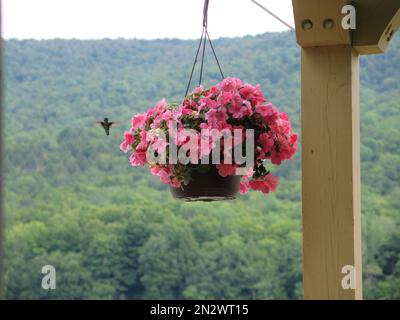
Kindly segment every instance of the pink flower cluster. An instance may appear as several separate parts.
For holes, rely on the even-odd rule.
[[[285,160],[291,159],[297,148],[297,134],[292,131],[291,124],[287,114],[279,111],[276,107],[265,98],[259,85],[253,86],[236,78],[227,78],[210,89],[198,87],[177,106],[171,106],[163,99],[145,113],[135,115],[132,119],[132,125],[130,130],[124,133],[124,139],[120,146],[121,150],[125,152],[131,151],[130,161],[133,166],[149,165],[152,174],[159,176],[162,182],[177,188],[183,185],[188,168],[197,165],[202,157],[210,155],[211,151],[218,147],[223,159],[227,149],[233,147],[216,143],[214,134],[199,134],[205,130],[215,130],[232,132],[236,129],[254,129],[255,163],[242,177],[240,192],[245,193],[250,189],[268,193],[277,189],[277,177],[271,175],[264,167],[266,160],[278,166]],[[191,149],[188,141],[194,139],[198,152],[190,155],[191,165],[177,163],[173,164],[165,163],[155,163],[148,160],[146,155],[151,145],[159,154],[166,153],[168,159],[168,148],[172,140],[179,147]],[[217,167],[219,174],[224,177],[236,174],[236,169],[241,167],[235,161],[226,163],[222,161]],[[246,140],[247,136],[243,133],[240,139],[234,139],[233,146]],[[187,128],[199,133],[192,137],[187,134]]]

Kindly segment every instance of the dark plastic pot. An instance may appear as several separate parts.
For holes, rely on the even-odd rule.
[[[174,198],[187,201],[209,201],[230,200],[235,199],[238,192],[241,176],[233,176],[223,177],[219,175],[215,165],[211,165],[208,171],[204,173],[197,171],[193,171],[191,175],[192,179],[187,185],[180,188],[175,188],[171,187],[171,192]]]

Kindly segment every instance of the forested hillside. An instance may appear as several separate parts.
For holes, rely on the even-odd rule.
[[[94,41],[64,40],[8,40],[5,49],[6,77],[5,206],[7,219],[6,242],[6,297],[12,299],[91,299],[193,298],[238,299],[302,299],[301,187],[300,151],[291,162],[272,170],[280,177],[278,191],[267,196],[254,192],[230,202],[212,203],[184,203],[173,200],[167,188],[142,168],[131,168],[127,156],[119,151],[119,144],[133,114],[147,109],[163,97],[178,103],[184,94],[197,42],[177,40],[105,40]],[[400,38],[396,36],[387,55],[363,57],[361,63],[362,91],[361,115],[362,121],[362,194],[364,293],[365,298],[400,299],[400,175]],[[266,96],[283,111],[288,113],[296,130],[300,133],[299,61],[300,53],[293,33],[272,33],[253,37],[218,39],[214,44],[226,76],[240,77],[243,81],[261,84]],[[41,290],[41,267],[48,264],[54,265],[57,271],[57,290]],[[220,78],[210,53],[207,57],[205,85],[212,85]],[[109,138],[94,122],[107,116],[123,123],[113,129]]]

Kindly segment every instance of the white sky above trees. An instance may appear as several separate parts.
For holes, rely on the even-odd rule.
[[[62,38],[94,39],[111,38],[138,38],[145,39],[168,38],[195,39],[200,37],[202,25],[202,18],[203,0],[3,0],[3,37],[7,39],[12,38],[24,39],[29,38],[41,39]],[[281,24],[249,0],[210,0],[208,24],[209,33],[212,38],[251,35],[267,32],[288,30],[285,26]],[[266,7],[293,26],[293,18],[291,0],[257,0]]]

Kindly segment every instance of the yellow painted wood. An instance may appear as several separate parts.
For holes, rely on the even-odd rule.
[[[349,30],[343,29],[341,23],[344,16],[341,12],[343,7],[348,4],[348,0],[292,0],[295,20],[296,35],[298,44],[303,47],[335,45],[344,44],[351,44],[351,34]],[[324,27],[324,22],[330,19],[334,22],[332,28],[328,28]]]
[[[301,60],[302,70],[302,183],[303,229],[304,279],[304,299],[362,299],[360,184],[360,128],[359,105],[359,56],[352,47],[346,46],[303,48]],[[356,289],[343,290],[341,283],[344,276],[341,272],[344,265],[353,265],[356,271]]]
[[[400,28],[400,0],[356,0],[355,4],[357,15],[357,27],[353,34],[353,45],[360,54],[369,54],[384,53],[386,50],[394,34]]]

